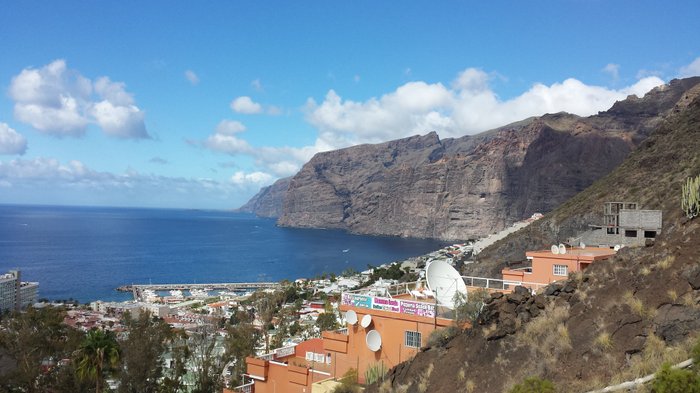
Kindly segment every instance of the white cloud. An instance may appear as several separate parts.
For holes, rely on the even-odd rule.
[[[488,84],[493,77],[505,78],[495,73],[487,73],[479,69],[471,68],[463,71],[448,85],[418,81],[408,82],[389,93],[362,101],[343,99],[335,90],[329,90],[321,104],[309,98],[305,108],[307,121],[317,129],[318,135],[313,145],[302,147],[254,147],[247,143],[241,126],[235,132],[227,133],[219,129],[200,144],[212,150],[233,155],[244,155],[252,157],[257,167],[271,175],[281,177],[293,175],[316,153],[363,143],[377,143],[435,130],[443,137],[457,137],[483,131],[533,116],[564,111],[584,116],[588,116],[609,108],[617,100],[621,100],[632,94],[641,96],[664,81],[657,77],[646,77],[629,86],[618,89],[587,85],[576,79],[571,78],[549,85],[537,83],[524,93],[507,100],[500,99]]]
[[[248,96],[242,96],[236,98],[232,101],[230,105],[232,110],[237,113],[248,114],[257,114],[262,112],[262,106],[254,101]]]
[[[226,135],[217,133],[210,136],[204,141],[203,145],[209,149],[233,155],[249,153],[252,149],[248,142],[233,135]]]
[[[41,68],[26,68],[13,78],[8,93],[15,103],[14,108],[15,117],[20,121],[29,124],[40,132],[56,136],[80,136],[84,134],[89,124],[97,124],[107,135],[125,138],[149,138],[144,122],[145,113],[135,105],[133,97],[125,88],[125,83],[113,82],[108,77],[100,77],[93,82],[76,71],[68,68],[64,60],[56,60]]]
[[[700,76],[700,56],[693,61],[689,64],[680,68],[679,76],[682,77]]]
[[[200,79],[199,78],[197,74],[193,71],[188,69],[184,72],[185,77],[193,86],[199,84]]]
[[[233,155],[249,153],[253,148],[244,140],[235,135],[242,132],[246,129],[245,125],[237,121],[231,120],[223,120],[217,125],[215,134],[211,135],[205,140],[202,143],[203,146],[211,150],[225,153]]]
[[[619,70],[620,66],[619,64],[609,63],[601,70],[605,73],[611,76],[613,80],[615,80],[619,79]]]
[[[231,135],[245,131],[246,129],[245,125],[238,121],[230,120],[223,120],[216,126],[216,133],[224,135]]]
[[[8,161],[0,161],[0,186],[9,190],[0,195],[0,201],[9,196],[10,189],[16,195],[29,195],[35,199],[38,190],[50,190],[53,198],[60,195],[67,201],[73,203],[80,198],[86,198],[93,203],[98,202],[105,204],[115,203],[128,205],[135,200],[141,205],[164,206],[187,206],[194,205],[211,207],[213,202],[223,207],[231,207],[246,200],[232,201],[244,195],[257,191],[261,185],[271,182],[272,176],[263,172],[237,173],[230,178],[222,181],[204,178],[182,178],[140,173],[132,169],[120,174],[94,170],[80,161],[75,160],[64,162],[51,158],[40,157],[32,159],[15,159]]]
[[[0,154],[13,155],[21,155],[26,152],[27,144],[26,138],[22,135],[18,133],[7,124],[0,122]]]
[[[247,128],[241,122],[230,120],[222,120],[217,126],[214,134],[210,135],[203,142],[191,141],[189,143],[196,146],[202,146],[210,150],[235,156],[245,155],[253,158],[257,167],[264,168],[266,172],[270,174],[270,178],[264,177],[258,179],[269,181],[277,177],[284,177],[292,175],[317,152],[333,149],[331,145],[324,144],[320,139],[315,145],[298,148],[285,146],[279,147],[253,147],[239,135]]]
[[[116,105],[106,99],[93,105],[90,112],[96,122],[107,135],[123,138],[132,138],[136,139],[145,138],[149,138],[144,122],[145,113],[133,105],[123,106]]]
[[[231,177],[231,182],[238,185],[249,184],[255,184],[259,186],[268,184],[275,178],[271,175],[263,172],[258,171],[250,173],[246,173],[242,171],[237,171]]]
[[[340,147],[360,143],[374,143],[424,133],[435,129],[442,137],[453,137],[480,132],[533,116],[564,111],[584,116],[588,116],[609,108],[616,100],[620,100],[631,94],[642,95],[652,88],[665,82],[657,77],[647,77],[630,86],[618,89],[587,85],[573,78],[552,85],[536,84],[523,94],[507,100],[501,100],[489,85],[490,76],[482,70],[471,68],[460,72],[449,88],[440,83],[409,82],[378,98],[371,98],[362,102],[342,99],[334,90],[330,90],[321,104],[310,98],[307,103],[307,121],[319,130],[319,138],[325,143],[335,147]]]

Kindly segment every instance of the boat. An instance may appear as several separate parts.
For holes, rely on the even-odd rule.
[[[170,293],[170,295],[175,298],[183,298],[183,292],[180,290],[172,290],[168,292]]]

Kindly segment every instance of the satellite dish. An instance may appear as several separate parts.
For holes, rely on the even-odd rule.
[[[371,315],[368,314],[364,316],[361,321],[360,324],[363,328],[365,328],[369,327],[372,322],[372,320]]]
[[[617,252],[618,251],[621,249],[621,245],[617,244],[616,244],[613,249]]]
[[[566,254],[567,251],[565,245],[563,244],[558,244],[559,254]]]
[[[554,254],[559,254],[559,249],[557,245],[552,245],[551,248],[551,252]]]
[[[369,349],[374,352],[378,351],[381,347],[382,341],[381,336],[378,331],[374,330],[372,330],[367,333],[366,338],[366,344]]]
[[[586,248],[586,244],[582,242],[580,242],[579,246],[581,249],[585,249]]]
[[[450,309],[454,308],[453,300],[456,293],[461,293],[466,296],[467,294],[467,288],[460,274],[450,265],[444,261],[434,261],[426,268],[426,280],[429,288],[436,296],[437,301],[442,305]]]
[[[349,325],[353,325],[357,324],[358,320],[358,318],[356,312],[352,310],[350,310],[346,312],[345,317],[346,321]]]

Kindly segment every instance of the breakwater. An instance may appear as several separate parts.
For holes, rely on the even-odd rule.
[[[124,285],[117,288],[118,291],[125,292],[132,292],[135,300],[140,300],[145,290],[160,291],[172,291],[176,290],[185,291],[199,290],[208,291],[213,291],[217,290],[222,291],[241,292],[262,289],[272,289],[279,288],[281,284],[274,282],[233,282],[231,283],[210,283],[188,284],[177,283],[173,284],[140,284]]]

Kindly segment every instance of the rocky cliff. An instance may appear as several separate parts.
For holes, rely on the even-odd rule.
[[[413,360],[400,364],[389,372],[382,385],[368,386],[366,393],[393,391],[410,393],[467,391],[491,393],[510,391],[511,387],[532,376],[551,380],[559,392],[585,392],[657,372],[664,362],[677,363],[690,357],[690,350],[700,336],[700,239],[700,218],[689,220],[680,208],[681,187],[688,177],[700,175],[700,85],[682,97],[649,137],[614,171],[537,222],[486,249],[493,257],[475,264],[494,264],[500,268],[505,255],[548,246],[562,227],[573,228],[594,209],[599,210],[602,202],[614,200],[638,201],[646,208],[663,210],[663,231],[653,244],[645,247],[625,248],[610,260],[595,263],[583,272],[572,275],[567,281],[554,283],[535,296],[522,289],[508,295],[492,294],[474,326],[440,342],[429,341]]]
[[[288,189],[292,177],[284,178],[278,180],[270,186],[264,187],[244,205],[235,210],[239,212],[254,213],[260,217],[275,218],[281,216],[284,203],[284,199]]]
[[[276,194],[276,203],[283,205],[278,223],[284,226],[330,228],[339,228],[363,234],[427,237],[454,240],[478,237],[501,229],[536,212],[549,212],[617,167],[638,144],[643,141],[690,88],[700,82],[700,78],[689,78],[656,88],[642,98],[632,97],[617,103],[609,110],[587,118],[561,113],[532,118],[473,136],[441,140],[435,132],[375,145],[361,145],[316,155],[291,179],[286,194]]]

